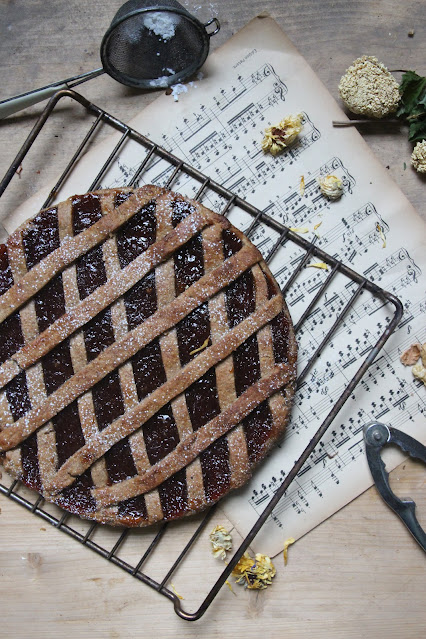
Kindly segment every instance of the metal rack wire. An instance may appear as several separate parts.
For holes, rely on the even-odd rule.
[[[0,184],[0,197],[4,192],[59,101],[67,97],[85,109],[87,113],[95,118],[59,179],[50,192],[42,208],[49,207],[101,127],[105,125],[122,134],[87,190],[99,188],[105,176],[125,144],[130,140],[140,145],[146,154],[127,182],[128,187],[139,183],[148,167],[158,160],[166,163],[165,178],[161,185],[170,188],[179,177],[186,176],[198,185],[192,197],[199,200],[211,192],[219,197],[222,204],[220,213],[227,216],[236,208],[248,215],[250,222],[244,233],[250,237],[260,225],[264,225],[275,239],[264,256],[269,263],[279,250],[288,244],[296,245],[302,252],[283,288],[284,295],[288,292],[310,259],[314,257],[328,265],[330,269],[295,325],[296,334],[315,308],[337,274],[344,277],[350,291],[347,301],[302,370],[298,378],[299,387],[341,325],[346,315],[363,291],[394,308],[390,320],[362,361],[357,371],[333,405],[330,411],[245,538],[196,611],[191,613],[183,608],[181,599],[167,585],[200,535],[214,511],[214,506],[204,515],[162,580],[155,579],[143,570],[172,524],[161,525],[138,561],[130,563],[118,556],[120,549],[127,538],[133,534],[132,530],[114,529],[113,543],[108,548],[93,539],[100,524],[90,523],[82,530],[74,524],[75,517],[56,508],[54,514],[42,497],[22,487],[19,481],[0,482],[0,492],[136,578],[172,601],[177,614],[185,620],[197,620],[204,614],[242,556],[273,511],[341,409],[400,321],[403,309],[399,300],[321,249],[180,159],[73,91],[64,90],[57,93],[49,102]]]

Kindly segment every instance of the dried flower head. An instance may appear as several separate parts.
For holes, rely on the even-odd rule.
[[[334,175],[326,175],[318,180],[321,192],[326,197],[331,200],[335,200],[339,199],[342,195],[344,191],[343,187],[343,183],[341,179]]]
[[[271,560],[268,556],[258,553],[254,559],[246,552],[241,558],[232,572],[236,582],[248,589],[264,589],[272,583],[272,578],[276,575],[276,570]]]
[[[426,385],[426,369],[420,361],[419,363],[418,363],[412,368],[412,372],[415,378],[419,379],[421,381]]]
[[[400,359],[401,363],[405,366],[412,366],[416,364],[420,357],[421,353],[422,345],[419,343],[414,343],[407,349],[401,354]]]
[[[226,551],[232,550],[232,538],[229,532],[221,525],[217,525],[211,532],[209,536],[212,547],[212,552],[215,557],[224,560],[226,559]]]
[[[420,173],[426,173],[426,140],[421,141],[417,143],[412,153],[411,158],[411,163],[414,168]]]
[[[278,125],[269,127],[265,131],[265,135],[261,145],[264,152],[269,152],[274,156],[281,152],[291,144],[292,144],[302,129],[302,114],[295,115],[290,115],[284,118]]]
[[[362,56],[354,61],[342,77],[339,84],[339,91],[342,99],[349,110],[355,113],[377,118],[382,118],[396,111],[400,100],[399,85],[388,69],[373,56]]]

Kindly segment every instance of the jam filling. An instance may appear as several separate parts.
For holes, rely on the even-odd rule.
[[[126,311],[129,330],[132,330],[138,326],[157,310],[157,301],[155,279],[155,271],[147,275],[137,283],[127,292],[123,296]]]
[[[80,422],[77,402],[75,401],[64,409],[59,415],[53,417],[52,421],[55,431],[58,467],[65,463],[69,457],[75,453],[84,445],[85,441]],[[64,422],[68,427],[63,428]]]
[[[28,229],[23,232],[22,238],[27,268],[31,269],[44,258],[59,247],[60,243],[57,212],[57,208],[52,208],[36,216],[31,223]]]
[[[72,200],[72,216],[73,232],[76,235],[88,228],[99,220],[102,216],[101,202],[98,195],[90,193],[83,195],[74,197]]]
[[[88,361],[92,361],[94,359],[106,348],[114,343],[115,341],[111,315],[111,311],[109,308],[99,314],[85,325],[83,332],[86,352]]]
[[[65,313],[65,300],[63,286],[62,274],[58,274],[35,296],[34,300],[39,332],[41,332],[48,328],[50,325]]]
[[[117,251],[121,268],[126,266],[148,248],[152,244],[156,241],[156,233],[157,229],[156,216],[156,206],[155,202],[150,202],[139,211],[117,231],[116,236]]]
[[[92,397],[99,429],[101,431],[113,422],[117,418],[124,414],[125,410],[124,403],[121,392],[119,376],[117,371],[113,371],[96,384],[92,389]]]
[[[24,340],[21,328],[20,314],[16,313],[7,318],[1,325],[0,354],[0,365],[24,345]],[[8,258],[8,254],[6,245],[0,245],[0,296],[5,292],[14,284],[13,277]]]

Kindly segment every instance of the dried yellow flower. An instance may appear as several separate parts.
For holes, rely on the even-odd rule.
[[[291,144],[292,144],[302,129],[302,114],[298,114],[296,115],[290,115],[284,118],[278,125],[269,127],[265,131],[265,135],[261,145],[264,152],[269,152],[274,156],[281,152]]]
[[[426,385],[426,368],[420,361],[419,363],[414,366],[413,365],[412,372],[414,376],[415,377],[421,381]]]
[[[422,343],[420,350],[420,354],[422,361],[423,366],[426,367],[426,343],[424,343],[423,345]]]
[[[331,200],[336,200],[340,198],[343,194],[343,183],[341,179],[334,175],[326,175],[318,180],[319,185],[322,194]]]
[[[271,560],[268,556],[258,553],[254,559],[246,552],[241,558],[232,572],[236,582],[248,589],[264,589],[272,583],[272,578],[276,575],[276,570]]]
[[[305,179],[303,174],[300,179],[300,195],[303,196],[305,192]]]
[[[414,149],[411,156],[411,163],[414,168],[420,173],[426,173],[426,140],[418,141]]]
[[[306,266],[308,267],[312,267],[325,270],[328,270],[328,266],[326,263],[322,262],[315,262],[317,263],[312,263]]]
[[[419,343],[414,343],[407,349],[401,354],[400,359],[401,363],[405,366],[412,366],[416,364],[420,357],[421,353],[422,345]]]
[[[286,539],[284,543],[283,554],[284,559],[284,563],[285,567],[287,565],[288,557],[288,548],[291,544],[295,543],[295,539],[291,537],[287,539]]]
[[[421,362],[419,362],[412,368],[412,372],[414,376],[421,381],[426,385],[426,343],[420,346],[420,352]]]
[[[211,532],[209,536],[212,547],[212,552],[215,558],[226,559],[226,551],[232,550],[232,538],[229,532],[221,525],[217,525]]]

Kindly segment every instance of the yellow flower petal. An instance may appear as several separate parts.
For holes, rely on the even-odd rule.
[[[287,565],[288,557],[288,548],[291,544],[295,543],[295,539],[291,537],[287,539],[286,539],[284,543],[283,554],[284,559],[284,563],[285,567]]]
[[[315,262],[317,263],[312,263],[307,265],[307,267],[312,267],[325,270],[328,270],[328,266],[326,263],[322,262]]]
[[[175,585],[174,587],[173,583],[170,583],[170,585],[173,591],[177,597],[181,600],[185,599],[184,598],[184,597],[179,594],[176,590]]]
[[[190,350],[190,355],[192,355],[203,350],[207,347],[209,342],[209,338],[206,338],[206,339],[201,346],[191,351]]]
[[[376,229],[379,234],[381,239],[382,239],[383,245],[382,243],[382,248],[385,248],[386,246],[386,239],[382,228],[379,223],[376,223]]]
[[[305,234],[309,232],[309,228],[305,227],[289,227],[291,231],[302,234]]]
[[[305,192],[305,179],[303,174],[300,179],[300,195],[303,196]]]

